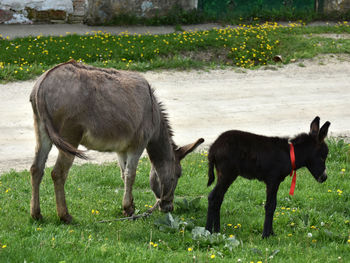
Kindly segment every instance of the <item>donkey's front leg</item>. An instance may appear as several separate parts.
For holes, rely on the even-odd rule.
[[[131,154],[127,156],[127,159],[123,177],[124,181],[124,193],[122,205],[123,207],[123,214],[126,216],[131,216],[134,212],[135,208],[133,200],[132,189],[135,180],[136,174],[137,165],[139,160],[140,155]]]
[[[165,176],[170,174],[172,173],[168,170],[170,165],[167,164],[163,166],[165,167],[158,168],[157,171],[159,182],[160,200],[157,200],[156,204],[159,204],[159,207],[160,211],[165,212],[169,212],[173,211],[174,207],[173,205],[174,193],[177,183],[178,178],[170,178]]]
[[[272,183],[268,183],[267,186],[266,191],[267,197],[265,207],[265,219],[263,232],[262,237],[265,238],[269,237],[269,236],[274,234],[272,225],[273,223],[273,218],[274,212],[276,208],[277,202],[277,193],[279,185],[279,183],[274,182]]]

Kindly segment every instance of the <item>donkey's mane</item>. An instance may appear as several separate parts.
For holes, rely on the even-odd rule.
[[[158,102],[158,105],[160,110],[161,118],[164,122],[164,125],[167,130],[167,131],[169,138],[171,144],[174,150],[176,150],[179,148],[175,143],[173,140],[173,137],[174,133],[172,128],[170,125],[168,117],[168,113],[166,111],[164,106],[162,102]],[[152,88],[152,95],[154,91]]]
[[[301,133],[288,140],[290,141],[297,145],[306,141],[307,140],[308,140],[312,137],[308,136],[310,135],[306,133]]]

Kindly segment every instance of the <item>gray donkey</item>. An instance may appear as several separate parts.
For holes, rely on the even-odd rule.
[[[202,138],[191,144],[179,148],[172,140],[172,131],[161,103],[157,101],[149,84],[143,77],[136,73],[99,68],[80,64],[73,60],[66,63],[60,64],[44,73],[37,81],[30,96],[32,106],[34,114],[34,124],[37,144],[34,161],[31,167],[31,182],[32,186],[31,215],[34,219],[41,219],[39,195],[39,189],[48,155],[53,143],[58,148],[59,152],[56,163],[51,174],[54,184],[57,212],[61,220],[67,223],[71,222],[72,218],[68,211],[65,198],[64,185],[70,168],[75,157],[86,158],[85,153],[77,149],[79,143],[87,148],[104,152],[116,152],[118,159],[124,184],[123,211],[124,215],[132,215],[134,211],[132,188],[135,178],[139,159],[145,148],[151,161],[150,184],[156,198],[155,206],[166,212],[173,210],[174,193],[181,170],[180,160],[193,150],[204,141]]]

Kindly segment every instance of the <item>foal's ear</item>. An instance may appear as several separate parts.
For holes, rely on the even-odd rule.
[[[320,118],[317,116],[311,123],[310,127],[310,131],[309,134],[316,137],[318,135],[319,131],[319,126]]]
[[[325,139],[326,135],[327,137],[328,129],[331,123],[328,120],[321,128],[319,134],[319,141],[321,142]]]
[[[205,141],[204,140],[202,137],[195,142],[191,144],[186,145],[176,150],[176,155],[178,156],[179,160],[181,160],[188,154],[194,150],[201,144]]]

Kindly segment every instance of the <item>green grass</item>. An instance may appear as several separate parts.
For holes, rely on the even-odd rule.
[[[307,27],[300,23],[292,23],[287,26],[270,23],[250,25],[240,25],[235,28],[223,28],[206,31],[186,31],[163,35],[141,35],[125,33],[116,36],[105,32],[92,32],[82,36],[68,33],[64,36],[52,37],[35,36],[10,40],[5,38],[0,40],[0,82],[31,79],[57,64],[73,59],[97,66],[140,71],[160,69],[199,69],[215,67],[230,67],[255,68],[265,65],[275,64],[273,57],[280,54],[283,58],[283,64],[299,59],[311,58],[321,54],[349,54],[350,46],[350,39],[335,39],[317,36],[322,33],[349,34],[350,28],[347,21],[334,26]]]
[[[226,195],[221,212],[222,234],[235,236],[241,244],[230,252],[223,244],[209,245],[193,240],[190,229],[179,229],[172,233],[160,231],[154,222],[165,215],[157,211],[151,217],[134,221],[123,221],[104,223],[97,222],[122,217],[121,205],[123,192],[123,184],[116,164],[98,165],[87,164],[72,167],[66,186],[66,194],[69,209],[74,218],[72,225],[66,225],[60,222],[56,214],[53,186],[50,176],[51,168],[47,168],[41,187],[41,207],[44,218],[42,222],[33,221],[29,214],[29,204],[31,195],[30,176],[29,171],[17,172],[13,171],[0,175],[0,262],[193,262],[214,262],[218,261],[231,262],[252,262],[350,262],[350,180],[349,145],[340,140],[330,139],[329,143],[330,153],[327,161],[328,179],[324,184],[318,184],[306,169],[299,170],[294,197],[289,197],[290,177],[280,185],[274,223],[275,236],[263,240],[261,236],[264,216],[265,187],[263,183],[239,178],[233,184]],[[196,153],[188,156],[183,162],[183,175],[180,179],[175,195],[177,200],[202,197],[196,211],[185,211],[176,206],[172,215],[184,221],[192,221],[197,226],[204,226],[206,221],[207,196],[212,187],[207,188],[207,165],[205,153]],[[147,159],[143,158],[139,164],[138,173],[133,191],[136,207],[142,214],[155,200],[149,186],[148,176],[150,166]]]

